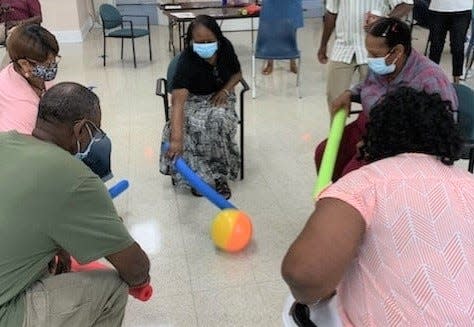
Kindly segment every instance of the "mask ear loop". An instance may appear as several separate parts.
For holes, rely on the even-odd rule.
[[[393,50],[390,50],[388,54],[384,57],[385,61],[394,51],[394,48],[391,49]],[[400,56],[397,56],[395,59],[390,65],[397,64],[395,63],[399,60]]]
[[[94,141],[93,140],[93,135],[88,125],[87,124],[85,125],[90,136],[91,140],[90,142]],[[77,153],[80,153],[81,151],[80,147],[80,143],[78,139],[76,139],[77,151]],[[89,152],[89,150],[86,151]],[[86,152],[85,154],[87,154]]]

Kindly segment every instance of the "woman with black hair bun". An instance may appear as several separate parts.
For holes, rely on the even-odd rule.
[[[174,171],[172,161],[178,156],[182,156],[191,168],[205,181],[209,184],[215,186],[216,190],[227,199],[231,197],[231,191],[228,185],[228,179],[233,180],[238,176],[240,165],[240,155],[238,147],[235,141],[235,137],[239,120],[235,111],[236,97],[233,89],[242,77],[240,64],[230,40],[224,37],[215,19],[206,15],[201,15],[196,17],[187,30],[186,48],[180,55],[175,76],[172,81],[172,104],[170,121],[166,125],[163,132],[163,142],[170,142],[170,149],[160,155],[160,170],[163,174],[172,175],[175,186],[182,187],[189,187],[187,183],[182,176]],[[201,196],[196,190],[191,189],[194,196]]]
[[[397,91],[389,93],[384,97],[382,102],[375,106],[371,111],[367,126],[367,130],[360,148],[360,157],[369,163],[407,153],[420,153],[433,156],[446,165],[451,166],[458,159],[462,145],[462,140],[458,129],[453,117],[453,111],[451,102],[442,99],[439,94],[430,94],[424,91],[419,91],[406,87],[401,87]]]
[[[450,102],[455,111],[459,105],[456,93],[449,79],[439,66],[412,48],[412,41],[410,29],[404,22],[395,18],[380,18],[370,28],[366,37],[366,46],[369,58],[368,59],[369,73],[366,80],[345,91],[331,103],[332,113],[342,108],[349,111],[353,100],[356,99],[361,102],[363,111],[358,117],[356,121],[346,126],[343,137],[333,177],[334,181],[351,171],[360,168],[365,162],[357,159],[357,145],[365,134],[367,118],[372,108],[388,93],[403,87],[409,87],[419,90],[423,90],[430,94],[439,94],[443,100]],[[316,165],[318,170],[325,147],[325,142],[321,142],[316,149],[315,158]]]

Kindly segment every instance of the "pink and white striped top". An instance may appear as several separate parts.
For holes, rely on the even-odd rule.
[[[338,291],[340,298],[342,318],[345,326],[474,326],[474,177],[465,170],[444,165],[433,157],[421,154],[403,154],[398,156],[378,161],[350,173],[324,191],[320,198],[339,198],[352,206],[360,212],[367,224],[366,234],[358,254],[346,273]]]

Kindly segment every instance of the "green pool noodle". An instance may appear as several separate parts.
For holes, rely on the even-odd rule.
[[[316,199],[320,192],[331,183],[338,152],[344,130],[347,117],[347,111],[344,109],[340,109],[335,114],[332,122],[324,153],[318,175],[315,184],[313,195],[314,199]]]

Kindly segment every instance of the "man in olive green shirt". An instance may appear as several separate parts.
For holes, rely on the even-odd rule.
[[[48,90],[41,100],[36,128],[32,136],[22,135],[14,131],[0,134],[0,327],[109,326],[121,326],[129,288],[149,282],[149,262],[147,256],[129,234],[118,215],[103,183],[85,164],[73,156],[78,153],[87,156],[91,146],[101,135],[105,135],[100,128],[100,109],[98,97],[85,87],[74,83],[61,83]],[[68,252],[82,264],[106,257],[117,270],[68,273],[70,265]],[[52,259],[58,254],[58,263]]]

